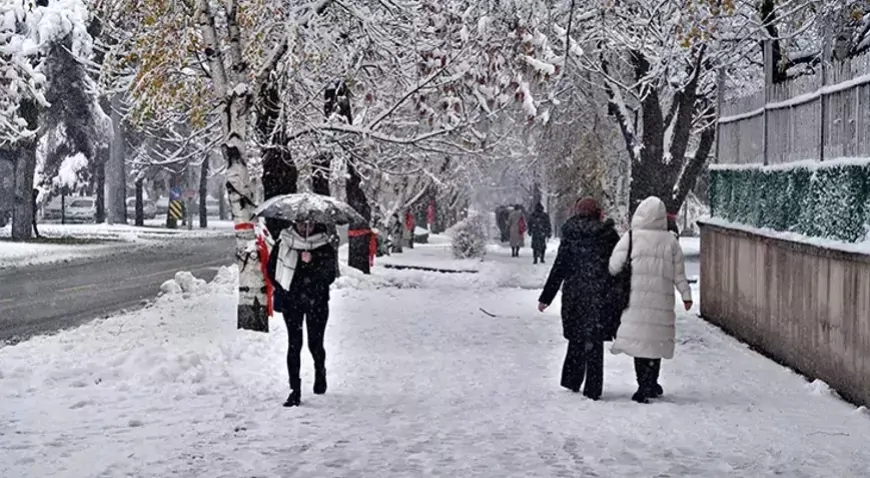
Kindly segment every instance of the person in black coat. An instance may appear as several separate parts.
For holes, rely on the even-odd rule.
[[[552,228],[549,216],[544,211],[543,204],[537,203],[529,221],[529,232],[532,238],[532,247],[534,259],[534,264],[538,264],[539,259],[541,263],[545,263],[546,241],[552,236]]]
[[[561,286],[563,296],[561,312],[564,338],[568,340],[568,348],[562,371],[561,386],[577,393],[586,378],[583,395],[595,401],[600,398],[603,388],[604,341],[613,340],[618,324],[618,312],[613,303],[612,292],[614,281],[608,270],[609,257],[620,238],[611,220],[601,221],[602,211],[593,198],[584,198],[575,205],[575,215],[562,227],[562,237],[556,258],[543,291],[539,299],[539,309],[542,313],[552,302]]]
[[[324,394],[327,389],[325,359],[324,336],[329,314],[330,285],[336,280],[337,253],[326,226],[310,223],[298,223],[281,231],[270,255],[267,271],[274,288],[274,310],[283,314],[288,334],[288,344],[287,365],[291,392],[283,406],[293,407],[301,404],[301,387],[300,368],[303,337],[302,328],[304,321],[307,327],[308,344],[315,366],[315,378],[313,390],[315,394]]]

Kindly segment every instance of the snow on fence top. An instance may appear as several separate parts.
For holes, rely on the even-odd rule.
[[[827,81],[823,81],[822,72],[805,76],[768,87],[767,91],[758,91],[747,96],[725,101],[718,122],[719,145],[716,163],[732,165],[761,164],[771,165],[838,157],[870,157],[870,85],[870,52],[832,65],[826,73]]]

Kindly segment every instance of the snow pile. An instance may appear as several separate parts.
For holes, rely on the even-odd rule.
[[[810,390],[811,394],[818,396],[835,396],[836,392],[825,382],[819,379],[814,379],[811,383],[807,384],[807,388]]]
[[[451,228],[450,233],[452,240],[453,256],[458,259],[474,258],[483,257],[486,251],[486,246],[489,241],[488,228],[488,224],[485,216],[478,214],[473,214],[468,217]]]
[[[184,271],[178,271],[173,279],[168,280],[160,286],[161,293],[167,295],[188,294],[206,293],[208,289],[206,281],[194,277],[192,273]]]

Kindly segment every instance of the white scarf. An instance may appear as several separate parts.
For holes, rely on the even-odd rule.
[[[276,268],[275,277],[279,285],[286,291],[290,288],[295,272],[300,253],[300,251],[310,251],[326,245],[330,243],[328,236],[322,233],[316,234],[307,237],[301,237],[292,227],[282,230],[279,236],[280,242]],[[332,266],[331,263],[325,266]]]

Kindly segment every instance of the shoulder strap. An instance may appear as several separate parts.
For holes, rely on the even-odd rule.
[[[629,242],[628,251],[627,255],[626,262],[630,264],[632,259],[633,239],[633,231],[630,229],[628,233],[629,235]]]

